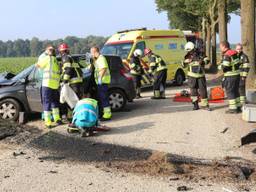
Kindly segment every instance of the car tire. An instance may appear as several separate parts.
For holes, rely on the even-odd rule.
[[[182,86],[184,82],[185,78],[184,72],[180,70],[179,69],[176,73],[175,78],[175,84],[178,86]]]
[[[127,100],[125,93],[121,90],[117,89],[113,89],[109,91],[109,100],[111,107],[111,108],[113,112],[120,111],[126,106]]]
[[[5,99],[1,101],[0,102],[0,120],[15,121],[17,120],[19,116],[19,112],[21,111],[21,107],[19,103],[16,100],[12,99]]]

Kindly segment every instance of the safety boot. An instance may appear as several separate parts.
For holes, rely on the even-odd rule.
[[[198,101],[197,101],[193,102],[194,107],[193,105],[193,110],[199,110],[200,109],[199,106]]]
[[[154,92],[154,96],[150,98],[153,99],[161,99],[160,91],[159,90],[155,90]]]
[[[237,113],[242,113],[242,108],[241,107],[237,107]]]
[[[136,88],[136,95],[135,99],[143,98],[141,96],[141,89],[140,88]]]
[[[202,106],[201,109],[209,111],[213,111],[212,110],[209,105],[205,105],[207,106]]]
[[[161,91],[160,94],[160,99],[166,99],[165,92],[166,91]]]
[[[107,121],[111,120],[112,116],[111,109],[110,107],[107,107],[103,109],[103,115],[101,119],[101,121]]]
[[[51,111],[44,111],[44,120],[46,128],[50,129],[53,128],[51,117],[52,114]]]

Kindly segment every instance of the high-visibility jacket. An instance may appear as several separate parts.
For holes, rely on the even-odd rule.
[[[159,55],[151,54],[149,57],[150,67],[150,71],[152,71],[152,73],[155,73],[160,71],[168,69],[167,68],[166,63],[164,61]]]
[[[143,69],[141,65],[141,63],[139,57],[133,56],[130,61],[129,65],[130,69],[130,73],[134,75],[142,75],[143,73]]]
[[[223,54],[222,58],[222,62],[220,66],[222,69],[224,73],[224,76],[233,76],[240,75],[240,62],[238,53],[234,50],[228,50]]]
[[[70,84],[75,84],[84,82],[83,81],[83,73],[79,65],[73,61],[72,57],[69,55],[65,54],[63,55],[62,56],[62,81],[67,82]]]
[[[188,76],[196,78],[200,78],[205,76],[205,72],[204,68],[205,64],[204,59],[199,56],[196,52],[191,52],[193,53],[189,53],[185,56],[185,60],[182,63],[182,67],[184,68],[188,68]]]
[[[109,66],[106,59],[103,55],[100,55],[94,62],[94,68],[95,66],[94,75],[96,84],[98,84],[99,78],[101,78],[102,85],[103,84],[110,84],[111,80],[110,69],[109,71]],[[102,69],[106,69],[106,71],[103,77],[99,77],[99,74],[101,70],[104,70]]]
[[[43,75],[42,86],[51,88],[52,89],[58,89],[60,85],[60,68],[57,61],[55,56],[53,56],[45,55],[45,56],[39,59],[37,64],[38,64],[43,71]]]
[[[239,55],[240,63],[240,76],[243,77],[247,77],[250,69],[249,63],[249,59],[247,55],[245,53],[241,52]]]
[[[77,102],[73,112],[73,116],[72,123],[78,127],[83,128],[87,128],[92,127],[97,125],[98,121],[98,105],[96,100],[90,98],[86,98]]]

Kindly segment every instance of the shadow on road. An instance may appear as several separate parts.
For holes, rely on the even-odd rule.
[[[173,154],[169,154],[145,149],[140,149],[131,147],[98,142],[94,142],[92,138],[80,138],[61,134],[54,132],[49,132],[33,140],[29,145],[43,152],[38,159],[41,161],[53,161],[79,163],[90,163],[109,172],[112,170],[118,170],[133,173],[147,174],[155,176],[164,176],[177,175],[185,179],[199,179],[203,177],[218,180],[219,178],[231,181],[236,179],[235,175],[239,169],[239,166],[248,166],[248,169],[252,170],[248,176],[248,178],[252,175],[255,165],[247,161],[241,164],[241,163],[224,160],[219,161],[215,160],[200,159],[196,158]],[[255,174],[253,174],[251,181],[255,178]]]
[[[100,136],[101,135],[107,135],[110,134],[108,135],[122,134],[120,135],[127,134],[133,132],[140,131],[145,129],[149,129],[154,126],[155,123],[153,122],[143,122],[139,123],[130,125],[114,127],[113,126],[110,132],[101,132]]]

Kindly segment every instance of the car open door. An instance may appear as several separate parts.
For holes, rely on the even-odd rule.
[[[26,94],[31,111],[37,112],[41,112],[43,111],[42,107],[41,98],[41,90],[42,78],[42,74],[38,68],[34,67],[33,71],[32,71],[28,77],[26,87]]]

